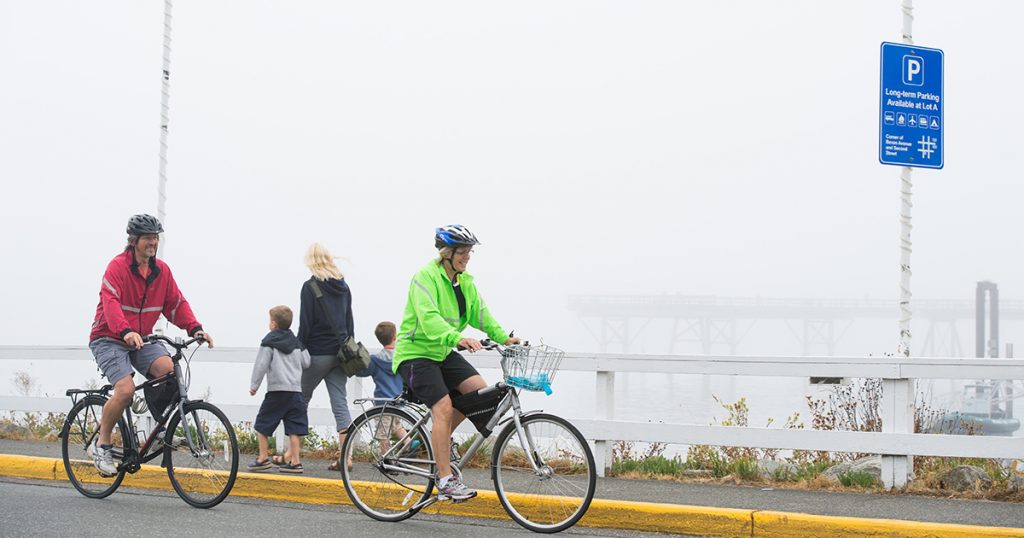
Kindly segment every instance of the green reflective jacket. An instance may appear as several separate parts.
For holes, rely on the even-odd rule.
[[[508,339],[508,335],[491,315],[478,292],[471,275],[464,273],[457,276],[466,301],[466,315],[460,319],[457,299],[451,282],[442,266],[433,260],[417,272],[410,284],[407,301],[398,335],[393,361],[393,371],[397,372],[399,365],[404,361],[417,358],[426,358],[441,362],[463,337],[461,332],[469,325],[482,331],[492,340],[503,343]]]

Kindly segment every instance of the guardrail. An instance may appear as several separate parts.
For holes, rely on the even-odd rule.
[[[913,379],[1024,379],[1024,359],[825,357],[634,355],[567,353],[560,367],[564,371],[596,373],[597,412],[591,417],[568,417],[594,445],[598,469],[602,474],[611,464],[611,442],[618,440],[691,445],[695,444],[882,454],[882,481],[886,488],[905,486],[912,469],[911,456],[977,457],[1003,459],[1024,458],[1024,437],[1007,437],[913,434]],[[859,432],[711,426],[615,420],[615,372],[786,377],[843,377],[882,378],[884,395],[881,404],[882,432]],[[0,346],[0,360],[94,360],[86,347],[32,346]],[[0,410],[19,411],[65,412],[70,406],[65,396],[48,398],[0,396]],[[257,351],[252,348],[218,348],[201,352],[201,362],[252,363]],[[255,405],[222,405],[233,421],[253,420],[259,407]],[[485,352],[466,356],[476,368],[493,369],[497,364],[497,355]],[[333,416],[327,408],[309,408],[310,425],[333,425]],[[364,394],[361,380],[354,377],[350,384],[351,394]]]

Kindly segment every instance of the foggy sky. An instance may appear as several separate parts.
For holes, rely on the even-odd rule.
[[[857,336],[879,352],[895,349],[898,284],[899,168],[878,164],[879,44],[900,39],[899,1],[863,2],[255,2],[177,2],[174,8],[165,257],[199,318],[223,346],[255,346],[266,330],[266,309],[281,302],[297,309],[306,246],[319,240],[334,252],[353,290],[357,337],[370,343],[377,320],[400,320],[410,276],[433,255],[432,230],[443,223],[465,223],[483,240],[468,268],[504,328],[572,350],[594,349],[595,341],[566,306],[570,293],[675,293],[730,296],[892,298],[894,320]],[[156,212],[163,3],[130,1],[92,3],[0,0],[0,176],[3,269],[0,344],[86,344],[103,268],[124,244],[124,226],[131,213]],[[1024,298],[1020,233],[1023,228],[1021,172],[1024,80],[1018,24],[1024,15],[1021,3],[918,2],[914,27],[915,43],[945,50],[945,170],[914,170],[912,289],[916,297],[972,299],[976,280],[996,281],[1004,299]],[[1004,326],[1004,341],[1022,340],[1019,323]]]

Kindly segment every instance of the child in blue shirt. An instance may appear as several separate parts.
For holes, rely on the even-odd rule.
[[[394,353],[397,331],[396,325],[389,321],[381,321],[375,328],[375,335],[383,347],[380,352],[372,354],[369,366],[358,373],[357,377],[372,377],[375,384],[374,399],[392,399],[398,397],[403,392],[403,385],[401,377],[392,370],[392,358]]]
[[[396,325],[389,321],[381,321],[375,328],[375,335],[383,347],[381,351],[371,355],[371,361],[368,367],[356,374],[359,377],[372,377],[375,383],[374,398],[377,405],[382,400],[397,398],[403,391],[403,382],[400,375],[393,372],[392,363],[396,340],[397,330]],[[398,438],[404,438],[408,432],[399,424],[393,424],[392,433]],[[390,443],[386,435],[379,439],[382,451],[388,451]],[[420,440],[413,440],[411,444],[413,450],[421,445]]]

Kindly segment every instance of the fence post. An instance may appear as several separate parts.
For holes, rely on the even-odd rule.
[[[598,371],[596,375],[596,415],[597,419],[614,420],[614,395],[615,371]],[[612,462],[612,440],[598,439],[594,441],[594,452],[596,469],[599,476],[604,477],[611,468]]]
[[[913,433],[914,425],[914,406],[915,402],[912,379],[882,379],[882,397],[880,414],[882,422],[882,433]],[[904,454],[883,454],[881,460],[881,476],[884,488],[887,490],[905,487],[913,469],[912,456]]]
[[[283,455],[288,448],[289,444],[286,436],[283,427],[278,427],[275,432],[275,436],[276,454]]]

